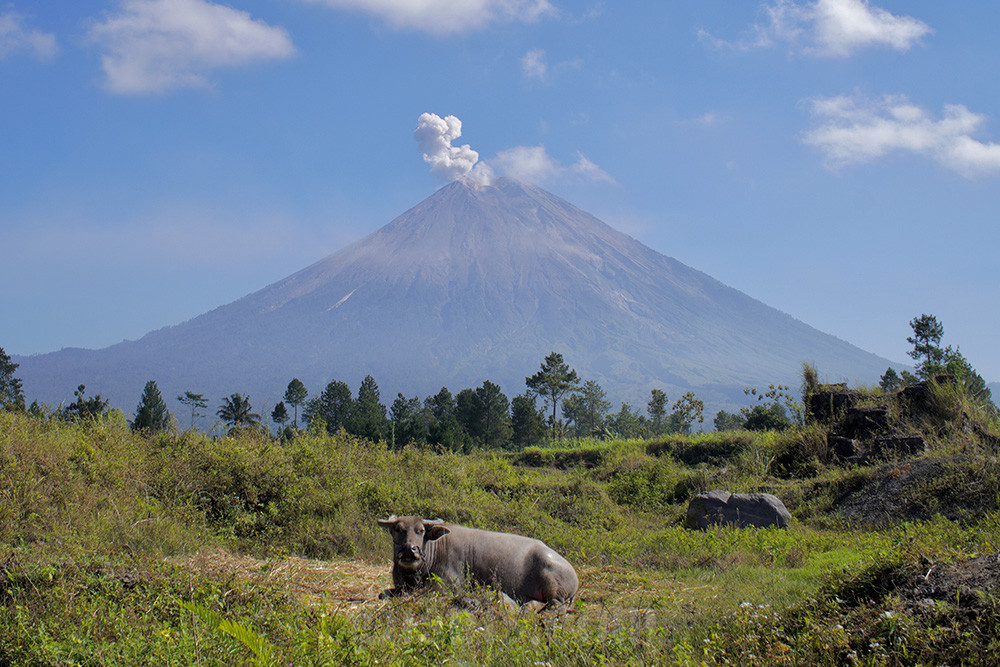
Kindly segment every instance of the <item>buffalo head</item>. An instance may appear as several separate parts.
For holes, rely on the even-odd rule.
[[[393,558],[395,567],[404,572],[415,572],[421,569],[425,562],[425,543],[440,538],[450,531],[441,524],[445,523],[441,519],[427,520],[417,516],[397,517],[393,515],[386,519],[377,521],[380,526],[389,532],[393,540]]]

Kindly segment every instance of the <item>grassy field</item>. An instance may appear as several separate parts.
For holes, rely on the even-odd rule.
[[[347,436],[305,433],[283,444],[257,436],[214,439],[194,433],[136,436],[118,413],[82,425],[0,412],[0,664],[567,665],[618,664],[742,665],[785,664],[875,665],[996,664],[998,657],[1000,505],[994,422],[976,421],[974,430],[942,420],[922,425],[932,449],[914,461],[897,459],[848,466],[832,464],[825,451],[825,431],[816,425],[778,434],[723,433],[649,441],[575,442],[516,453],[448,454],[409,448],[395,451]],[[460,599],[442,592],[383,601],[376,596],[390,584],[390,544],[374,521],[391,513],[414,514],[538,537],[565,555],[580,571],[581,592],[574,610],[565,615],[510,613],[489,590],[470,590]],[[789,530],[717,528],[698,533],[682,526],[690,496],[711,488],[775,493],[789,506],[795,520]],[[846,524],[837,510],[845,494],[908,478],[928,460],[946,462],[904,489],[906,512],[890,525]]]

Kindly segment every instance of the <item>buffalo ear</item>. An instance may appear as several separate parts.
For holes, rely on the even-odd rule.
[[[387,519],[378,519],[377,521],[378,525],[387,530],[391,530],[396,524],[398,519],[394,513]]]
[[[446,535],[450,532],[448,528],[444,527],[441,520],[433,522],[424,521],[425,532],[425,536],[424,538],[425,542],[438,539]]]

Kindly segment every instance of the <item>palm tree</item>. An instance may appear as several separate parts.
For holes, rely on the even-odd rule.
[[[244,396],[239,393],[235,393],[224,400],[217,413],[222,420],[231,426],[231,431],[243,427],[257,425],[261,420],[260,415],[252,412],[252,408],[249,400],[249,396]]]

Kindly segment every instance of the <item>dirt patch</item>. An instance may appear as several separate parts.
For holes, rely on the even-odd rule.
[[[377,595],[391,586],[390,566],[386,564],[377,564],[355,559],[345,559],[334,561],[315,560],[296,557],[263,560],[222,550],[214,550],[168,559],[170,563],[215,580],[223,580],[234,577],[253,584],[282,590],[308,604],[327,605],[351,609],[380,604]]]
[[[932,611],[941,603],[953,608],[973,612],[988,608],[996,609],[1000,603],[1000,554],[993,553],[960,560],[953,563],[932,561],[926,558],[902,564],[884,564],[873,567],[826,590],[848,607],[872,607],[891,597],[897,600],[908,613]]]
[[[915,573],[899,591],[900,596],[916,603],[925,605],[930,601],[937,601],[954,603],[963,608],[977,608],[990,603],[995,604],[1000,591],[1000,554],[990,554],[976,557],[951,565],[940,565],[927,562],[927,573]]]
[[[944,459],[920,459],[901,463],[883,465],[876,470],[871,481],[838,501],[835,514],[850,523],[868,527],[886,526],[904,521],[925,518],[923,508],[906,502],[912,489],[940,476],[944,466]]]
[[[961,455],[942,458],[922,458],[883,465],[875,470],[870,481],[838,501],[834,511],[836,516],[858,526],[872,528],[885,527],[907,521],[927,520],[937,514],[956,521],[972,519],[986,512],[998,509],[1000,494],[997,490],[1000,477],[1000,463],[993,457]]]

